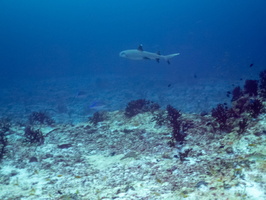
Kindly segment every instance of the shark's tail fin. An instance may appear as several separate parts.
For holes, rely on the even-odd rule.
[[[166,63],[170,64],[169,58],[170,59],[176,56],[180,55],[180,53],[174,53],[176,54],[172,54],[164,56],[164,59],[168,62]]]

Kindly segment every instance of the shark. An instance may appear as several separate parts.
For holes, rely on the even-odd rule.
[[[161,55],[160,52],[154,53],[146,51],[143,50],[143,46],[141,43],[137,49],[132,49],[121,51],[119,54],[119,56],[125,58],[133,60],[155,60],[158,62],[162,59],[166,61],[169,65],[170,63],[169,59],[170,59],[176,56],[180,55],[180,53],[176,53],[167,55]]]

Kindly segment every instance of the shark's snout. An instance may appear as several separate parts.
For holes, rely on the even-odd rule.
[[[120,58],[121,57],[125,57],[124,58],[126,57],[126,53],[123,51],[119,53]]]

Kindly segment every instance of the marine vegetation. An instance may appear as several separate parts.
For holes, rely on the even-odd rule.
[[[89,118],[89,121],[95,125],[99,124],[98,123],[103,121],[107,119],[107,113],[104,111],[98,111],[94,113],[92,117]]]
[[[223,131],[230,131],[232,128],[229,122],[229,118],[233,116],[233,113],[231,109],[230,110],[223,104],[218,104],[217,107],[212,109],[211,113],[212,117],[214,117],[216,122],[218,123],[218,128]]]
[[[6,152],[6,147],[8,143],[6,136],[1,132],[0,135],[0,161],[3,159],[4,155]]]
[[[260,114],[264,112],[264,107],[262,102],[259,97],[249,97],[248,95],[244,95],[232,102],[232,110],[235,116],[240,117],[245,113],[250,115],[253,118],[257,118],[259,114]]]
[[[155,121],[157,123],[155,124],[159,126],[166,125],[168,123],[167,114],[165,111],[166,110],[158,110],[160,111],[156,112],[151,121]]]
[[[243,134],[246,129],[248,126],[248,119],[247,118],[243,118],[240,122],[239,120],[238,126],[239,124],[239,128],[238,132],[239,134]]]
[[[240,87],[240,86],[235,87],[232,92],[232,100],[230,101],[235,101],[244,96],[255,97],[259,95],[259,97],[266,98],[266,70],[262,71],[261,71],[259,75],[260,79],[258,80],[246,80],[244,86],[244,92]]]
[[[172,134],[171,139],[168,143],[169,146],[171,147],[175,147],[177,143],[178,144],[183,144],[187,135],[187,131],[189,128],[193,128],[193,126],[192,122],[184,118],[181,118],[182,114],[180,111],[180,110],[175,109],[173,106],[169,105],[167,105],[166,110],[160,110],[154,114],[153,118],[150,120],[156,122],[156,125],[160,126],[165,125],[169,126],[172,130]]]
[[[1,118],[0,121],[0,162],[3,159],[4,155],[6,152],[6,147],[8,143],[7,138],[8,131],[10,130],[10,120],[6,118]]]
[[[182,162],[186,161],[186,157],[187,159],[189,152],[193,149],[191,148],[189,149],[187,149],[183,152],[179,152],[179,158],[181,162]]]
[[[29,117],[28,119],[30,124],[33,125],[51,125],[55,123],[55,121],[45,112],[40,111],[38,112],[32,112]]]
[[[250,102],[248,106],[247,107],[249,114],[250,112],[251,117],[255,118],[259,117],[257,116],[263,112],[263,106],[262,102],[258,99],[253,99],[255,100],[250,100]]]
[[[234,88],[232,92],[232,97],[231,101],[235,101],[239,99],[239,98],[243,96],[243,92],[240,87],[241,86],[238,86]]]
[[[232,102],[232,108],[236,116],[237,115],[238,117],[242,116],[240,115],[246,111],[250,101],[250,97],[246,96],[243,96],[237,99],[237,100]]]
[[[159,109],[161,109],[160,108],[159,104],[155,103],[155,102],[143,99],[137,99],[139,100],[135,100],[131,101],[128,103],[124,113],[126,117],[130,118],[140,113],[149,112],[153,112]]]
[[[166,109],[168,113],[167,119],[169,120],[170,125],[172,128],[172,136],[171,140],[168,144],[171,146],[175,146],[175,145],[177,142],[181,144],[185,141],[186,134],[185,131],[187,130],[187,126],[184,124],[180,118],[182,115],[183,114],[179,111],[181,110],[176,110],[175,108],[170,105],[168,105]]]
[[[266,70],[265,70],[261,72],[260,72],[259,76],[260,78],[259,82],[260,82],[259,86],[260,90],[260,96],[264,98],[266,98]]]
[[[250,96],[257,96],[258,94],[258,81],[256,80],[246,80],[245,82],[244,89],[244,93],[249,95]]]
[[[43,133],[42,134],[41,130],[37,129],[33,129],[31,126],[27,126],[24,131],[24,138],[25,136],[24,142],[31,144],[43,145],[42,144],[44,143],[45,137]]]
[[[244,91],[238,86],[233,89],[231,102],[232,102],[231,108],[229,109],[223,104],[218,104],[217,107],[212,109],[212,116],[218,124],[218,129],[225,131],[231,131],[234,126],[238,124],[239,128],[238,133],[241,134],[245,131],[248,125],[249,118],[256,118],[265,111],[261,98],[266,98],[266,70],[260,72],[260,80],[245,80]]]

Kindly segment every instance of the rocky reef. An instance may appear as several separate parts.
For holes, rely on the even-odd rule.
[[[112,111],[97,111],[83,122],[75,123],[59,123],[45,112],[35,111],[21,122],[1,117],[0,124],[0,199],[36,199],[81,200],[85,199],[98,200],[110,199],[155,200],[165,199],[169,200],[184,199],[193,200],[200,199],[239,200],[266,199],[266,152],[265,145],[266,141],[265,86],[265,72],[261,72],[259,81],[254,80],[246,81],[243,90],[239,85],[227,95],[232,95],[230,104],[226,103],[220,103],[209,112],[205,112],[200,114],[186,113],[171,105],[163,107],[152,101],[144,99],[131,100],[124,109]]]
[[[259,199],[264,199],[266,190],[265,179],[266,153],[265,149],[266,135],[265,114],[261,114],[255,119],[249,122],[244,131],[240,135],[238,126],[232,127],[229,132],[215,128],[216,119],[209,115],[203,116],[183,113],[177,120],[190,125],[185,131],[186,135],[182,142],[169,145],[169,142],[173,141],[173,125],[168,121],[166,109],[150,112],[142,112],[130,118],[126,117],[123,111],[106,112],[104,120],[97,123],[93,121],[74,125],[54,124],[50,126],[46,124],[40,125],[32,125],[33,129],[42,133],[45,138],[41,143],[25,142],[25,132],[27,126],[12,124],[6,137],[9,142],[5,149],[6,153],[3,157],[0,171],[1,186],[2,190],[0,195],[0,199],[113,199],[194,199],[198,198],[211,199],[251,199],[255,196]],[[159,118],[165,116],[164,120]]]

